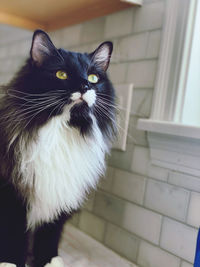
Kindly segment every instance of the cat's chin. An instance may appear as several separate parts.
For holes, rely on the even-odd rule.
[[[70,109],[70,120],[69,122],[70,126],[74,127],[79,129],[81,133],[85,135],[85,134],[89,133],[92,128],[93,121],[92,120],[91,115],[91,111],[88,105],[85,101],[81,101],[83,102],[77,103]]]
[[[74,105],[80,105],[86,103],[83,99],[78,99],[74,101]]]
[[[88,105],[85,101],[80,99],[80,100],[75,101],[73,106],[71,107],[70,112],[72,116],[72,114],[75,115],[80,116],[85,115],[85,114],[90,112],[90,109]]]

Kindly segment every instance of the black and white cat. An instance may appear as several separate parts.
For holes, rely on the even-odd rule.
[[[113,87],[106,74],[112,51],[112,42],[103,42],[92,54],[71,52],[63,49],[56,49],[47,34],[40,30],[36,30],[33,36],[30,57],[22,68],[8,85],[3,87],[4,97],[0,99],[0,262],[0,266],[11,266],[24,267],[26,262],[28,241],[28,231],[34,234],[33,254],[34,258],[34,267],[41,267],[45,266],[58,267],[64,266],[62,260],[58,255],[58,244],[63,224],[84,201],[89,190],[96,187],[99,177],[104,173],[105,165],[105,154],[109,152],[112,140],[115,133],[115,106],[114,102],[115,96]]]

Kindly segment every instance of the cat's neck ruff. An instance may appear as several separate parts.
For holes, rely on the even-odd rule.
[[[69,127],[66,123],[66,117],[62,115],[53,118],[38,131],[37,139],[30,142],[27,146],[23,145],[23,141],[21,141],[21,165],[20,169],[24,183],[33,188],[33,193],[28,200],[29,204],[29,208],[27,218],[28,228],[34,228],[38,223],[54,221],[63,211],[68,213],[73,210],[78,208],[84,200],[90,188],[95,188],[98,180],[98,177],[103,174],[105,167],[105,153],[108,152],[108,148],[104,140],[101,132],[97,124],[95,117],[91,115],[93,122],[91,137],[82,137],[77,129]]]

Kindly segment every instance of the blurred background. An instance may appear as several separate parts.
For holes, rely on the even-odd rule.
[[[200,188],[200,180],[194,175],[189,175],[188,172],[169,167],[163,167],[152,164],[150,157],[150,151],[146,132],[137,128],[137,121],[141,118],[149,118],[151,114],[153,93],[160,66],[161,48],[163,44],[163,32],[166,22],[167,0],[152,0],[136,1],[136,5],[115,0],[110,2],[121,2],[117,7],[97,7],[98,12],[92,10],[92,2],[89,1],[90,8],[83,7],[77,11],[63,10],[62,16],[54,15],[52,7],[50,12],[51,18],[45,17],[49,22],[39,20],[39,16],[43,9],[37,6],[38,20],[33,23],[33,13],[31,19],[26,17],[20,20],[17,8],[9,13],[5,2],[0,13],[0,36],[0,84],[7,83],[29,54],[33,30],[39,27],[47,30],[57,47],[80,52],[92,52],[102,41],[111,40],[114,44],[114,51],[108,72],[111,80],[117,87],[123,85],[128,88],[133,84],[132,95],[128,93],[126,101],[131,96],[131,105],[126,113],[128,126],[128,131],[124,133],[125,146],[114,149],[107,161],[108,166],[105,178],[102,178],[97,191],[90,194],[89,199],[81,210],[71,219],[69,228],[66,227],[60,252],[67,257],[65,266],[102,266],[181,267],[191,267],[194,260],[195,246],[198,226],[200,221],[199,214],[200,195],[197,188]],[[11,0],[9,5],[14,6]],[[85,1],[77,1],[83,4]]]

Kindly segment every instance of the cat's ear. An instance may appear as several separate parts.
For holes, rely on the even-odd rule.
[[[32,42],[31,50],[30,52],[31,58],[33,61],[37,66],[41,66],[44,61],[50,56],[55,55],[55,56],[59,56],[59,53],[55,46],[53,44],[51,40],[48,35],[44,31],[40,30],[36,30],[33,35]]]
[[[96,65],[100,67],[103,71],[106,71],[109,65],[111,56],[113,50],[113,46],[112,42],[104,42],[91,54],[92,56],[92,62]]]

